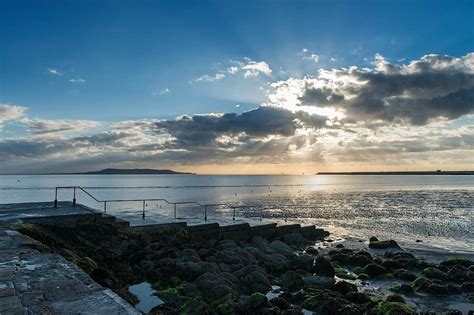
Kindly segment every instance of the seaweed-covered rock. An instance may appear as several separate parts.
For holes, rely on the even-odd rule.
[[[239,312],[245,314],[264,313],[263,310],[269,306],[268,300],[266,296],[261,293],[254,293],[249,296],[241,296],[239,300],[238,306]]]
[[[463,258],[449,258],[442,262],[441,261],[441,265],[447,266],[460,265],[464,266],[465,267],[469,267],[473,265],[474,265],[474,262],[470,260]]]
[[[209,313],[211,309],[206,303],[199,299],[193,299],[188,302],[187,302],[180,307],[179,306],[178,313],[181,314],[185,315],[200,314],[205,314]]]
[[[304,286],[305,288],[318,289],[328,289],[334,286],[335,281],[333,277],[325,277],[313,275],[312,275],[304,278],[303,277]]]
[[[416,314],[416,313],[413,307],[409,305],[404,303],[384,301],[380,303],[372,310],[372,313],[376,314],[397,315],[412,315]]]
[[[282,237],[282,240],[289,245],[299,247],[301,247],[307,244],[309,242],[299,233],[289,233],[291,234],[287,234]]]
[[[414,293],[413,287],[407,284],[397,284],[399,285],[395,285],[390,288],[390,291],[400,293],[409,294]]]
[[[306,253],[310,255],[313,255],[314,256],[318,254],[318,250],[314,247],[312,246],[308,246],[307,248],[306,246],[305,253]]]
[[[279,254],[286,257],[291,257],[293,254],[293,250],[285,243],[281,241],[277,240],[272,242],[268,245],[268,248],[272,250],[274,253]]]
[[[412,282],[412,287],[417,291],[428,291],[428,290],[431,285],[431,281],[421,277],[416,279]]]
[[[240,287],[240,291],[244,294],[251,294],[255,292],[266,293],[271,289],[271,285],[266,273],[264,269],[256,265],[250,265],[234,272],[233,274],[239,281]]]
[[[303,281],[302,277],[293,271],[289,269],[281,278],[282,289],[286,291],[292,292],[300,290],[303,286]]]
[[[265,252],[269,244],[268,240],[264,239],[263,238],[259,236],[256,236],[252,238],[252,245],[258,248],[260,251]]]
[[[386,297],[386,301],[389,302],[393,302],[406,303],[403,297],[397,294],[391,294]]]
[[[466,292],[474,292],[474,282],[463,282],[460,287],[461,291]]]
[[[405,269],[398,269],[394,271],[393,274],[396,278],[407,281],[412,281],[416,280],[417,276],[409,271]]]
[[[356,254],[349,257],[348,262],[350,265],[355,266],[363,267],[372,262],[371,256],[360,253],[356,253]]]
[[[337,262],[344,265],[349,264],[350,259],[349,256],[349,255],[342,253],[338,253],[336,254],[331,256],[331,261]]]
[[[427,267],[429,268],[425,268],[422,272],[423,275],[428,278],[431,279],[448,280],[449,278],[449,276],[444,272],[436,268],[432,267]]]
[[[319,276],[330,277],[334,277],[335,273],[335,272],[334,268],[329,260],[323,256],[318,256],[315,261],[314,264],[313,271]]]
[[[219,268],[217,264],[207,262],[199,261],[197,262],[176,262],[176,274],[179,274],[182,279],[188,281],[194,281],[198,277],[206,272],[218,272]]]
[[[291,308],[291,303],[287,301],[287,300],[280,296],[274,298],[269,301],[271,305],[276,307],[280,309],[281,310],[286,310]]]
[[[295,269],[299,269],[305,271],[311,271],[312,269],[314,260],[312,256],[305,254],[299,254],[301,255],[296,255],[291,258],[291,264]]]
[[[371,302],[370,296],[366,293],[362,292],[349,292],[345,294],[346,299],[354,303],[359,304],[365,304]]]
[[[474,282],[474,277],[471,277],[471,273],[468,268],[465,267],[461,265],[454,265],[450,267],[449,268],[447,274],[451,281],[457,282],[460,283],[466,281],[473,280]]]
[[[201,292],[205,300],[211,302],[223,302],[235,300],[239,296],[238,289],[237,285],[238,281],[232,274],[224,273],[206,273],[201,276],[195,280],[195,284]]]
[[[284,256],[279,254],[267,254],[269,255],[264,255],[259,262],[260,262],[263,267],[270,272],[276,273],[280,273],[283,272],[288,269],[289,263],[288,259]]]
[[[344,281],[339,281],[334,285],[333,290],[334,290],[344,295],[345,295],[350,292],[357,292],[357,286],[354,284]]]
[[[398,248],[400,248],[396,241],[392,240],[383,240],[385,241],[373,240],[371,237],[369,244],[369,248],[376,249]]]
[[[319,314],[359,314],[361,313],[357,305],[347,300],[339,293],[331,291],[326,290],[322,291],[313,292],[303,300],[301,306],[310,311],[315,312]]]
[[[387,273],[387,269],[377,264],[373,263],[370,264],[364,267],[364,273],[370,276],[371,277],[376,277],[381,275]]]

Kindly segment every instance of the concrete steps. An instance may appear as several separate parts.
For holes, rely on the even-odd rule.
[[[96,217],[96,221],[105,224],[111,225],[117,228],[128,228],[131,224],[127,221],[108,214],[102,213]]]

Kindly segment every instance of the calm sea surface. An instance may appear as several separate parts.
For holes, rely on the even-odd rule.
[[[82,186],[99,199],[122,199],[163,198],[173,201],[197,201],[201,203],[225,203],[233,205],[249,205],[253,208],[239,208],[237,215],[243,217],[261,214],[268,220],[289,220],[308,224],[312,223],[328,228],[337,234],[365,237],[376,235],[414,243],[417,239],[431,245],[451,250],[474,251],[474,176],[355,176],[335,175],[301,176],[264,176],[146,175],[82,175],[12,176],[0,176],[0,203],[9,203],[53,200],[55,186]],[[108,204],[108,212],[130,218],[140,218],[142,202]],[[173,207],[163,202],[146,202],[147,218],[173,214]],[[179,205],[179,217],[202,218],[203,208],[187,205]],[[99,209],[104,207],[79,191],[77,197],[78,202]],[[209,216],[230,217],[231,211],[227,206],[209,210]],[[72,190],[59,192],[59,200],[72,200]]]

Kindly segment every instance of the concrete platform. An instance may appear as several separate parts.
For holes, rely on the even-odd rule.
[[[38,202],[36,203],[26,203],[4,204],[0,204],[0,224],[11,223],[21,223],[22,220],[32,218],[56,216],[78,214],[84,214],[99,213],[98,211],[82,205],[77,204],[74,208],[71,202],[59,202],[57,208],[54,208],[53,202]]]
[[[15,231],[0,227],[0,314],[141,314],[135,308],[112,291],[97,284],[82,270],[59,255],[40,252],[30,247],[35,242]]]

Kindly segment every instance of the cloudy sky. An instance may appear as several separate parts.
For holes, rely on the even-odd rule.
[[[322,171],[474,169],[474,5],[472,1],[124,1],[22,1],[5,0],[0,2],[0,173],[89,171],[107,167],[164,168],[202,173],[310,173]]]

